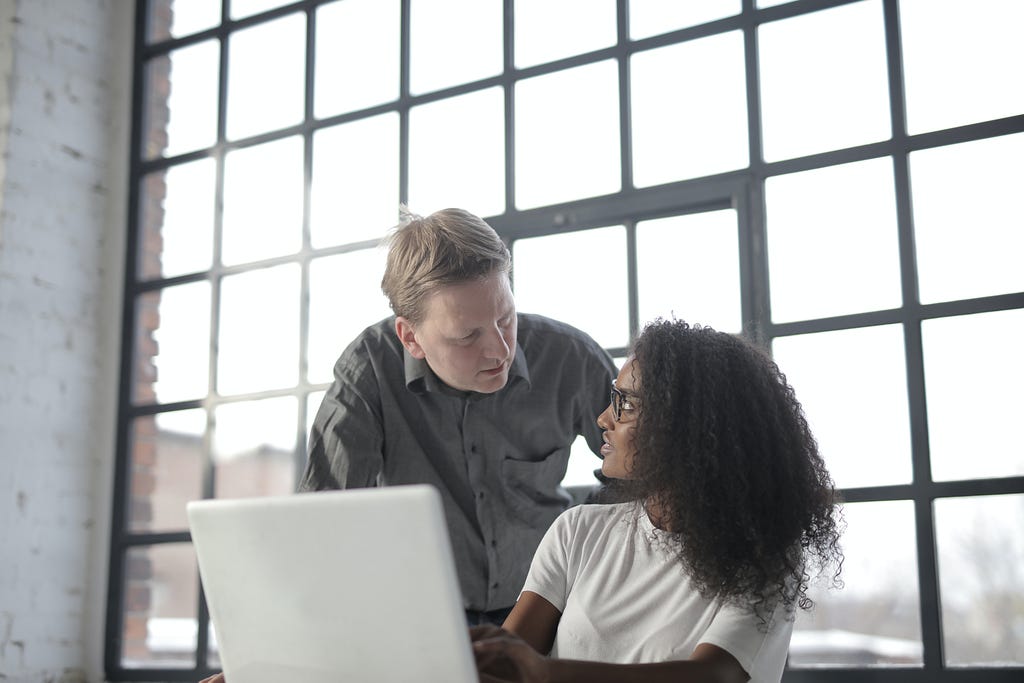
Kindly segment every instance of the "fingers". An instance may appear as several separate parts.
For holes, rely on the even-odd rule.
[[[475,641],[495,637],[504,632],[500,627],[490,624],[474,626],[469,628],[471,640]]]
[[[547,680],[547,659],[538,653],[525,641],[509,631],[501,631],[490,637],[474,641],[473,645],[478,671],[506,680],[512,680],[524,683]]]
[[[486,672],[478,672],[478,679],[479,683],[515,683],[512,679],[501,678]]]
[[[198,683],[226,683],[223,673],[219,673],[212,676],[206,678]]]

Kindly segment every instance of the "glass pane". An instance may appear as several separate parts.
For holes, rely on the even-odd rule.
[[[722,18],[737,15],[741,10],[741,0],[687,0],[683,3],[676,0],[629,0],[629,37],[634,40],[700,24]]]
[[[392,313],[380,285],[384,272],[386,253],[383,249],[364,249],[357,251],[316,259],[310,263],[309,339],[308,374],[310,383],[331,382],[334,365],[340,354],[363,329]]]
[[[305,80],[305,14],[298,13],[236,32],[230,35],[226,133],[229,139],[238,139],[300,123],[303,119]]]
[[[1024,537],[1020,522],[1024,517],[1024,494],[935,500],[934,505],[939,583],[941,593],[943,649],[945,664],[949,666],[1021,666],[1024,662],[1024,601],[1020,588],[1024,585]]]
[[[899,307],[902,301],[895,197],[892,167],[888,157],[768,178],[765,187],[766,217],[772,320],[778,322],[809,319]]]
[[[207,0],[150,0],[148,11],[149,26],[147,33],[149,42],[158,42],[172,37],[176,38],[188,35],[217,26],[220,22],[221,16],[220,3]]]
[[[899,6],[906,99],[908,133],[912,134],[1024,113],[1024,89],[1021,85],[1021,75],[1024,70],[1024,43],[1021,39],[1021,28],[1024,24],[1024,4],[1017,0],[975,0],[968,4],[946,0],[901,0]]]
[[[634,185],[642,187],[742,168],[748,165],[748,132],[744,69],[744,53],[742,31],[728,33],[639,53],[632,57],[631,74],[631,106],[634,167]],[[669,80],[673,87],[664,87]]]
[[[760,68],[764,157],[768,162],[889,139],[891,130],[882,8],[879,0],[865,1],[764,24],[759,27]]]
[[[124,620],[121,648],[121,665],[126,668],[192,668],[195,664],[195,652],[197,636],[198,576],[194,551],[188,542],[131,548],[126,554],[126,573],[124,603]]]
[[[146,99],[144,116],[145,130],[142,146],[144,158],[175,155],[211,146],[216,142],[219,62],[219,42],[211,40],[170,52],[169,55],[154,58],[146,64]]]
[[[836,485],[842,488],[910,483],[912,476],[904,344],[902,329],[897,324],[777,338],[773,341],[773,355],[781,370],[785,373],[804,409],[810,426]]]
[[[914,512],[910,501],[848,504],[843,507],[847,527],[840,540],[845,556],[841,578],[846,586],[840,590],[827,590],[825,581],[819,580],[808,592],[816,604],[812,612],[799,610],[790,646],[788,666],[793,667],[882,667],[921,666],[923,662],[919,609]]]
[[[1005,311],[922,321],[923,349],[932,475],[936,481],[1024,475],[1024,396],[1020,388],[1024,383],[1024,356],[1021,352],[1021,341],[1024,337],[1024,309]]]
[[[225,155],[222,257],[223,264],[230,265],[295,253],[301,246],[303,199],[303,143],[301,137],[295,136],[273,142],[232,151]]]
[[[217,387],[221,394],[241,393],[294,386],[298,377],[298,352],[300,269],[295,263],[225,277],[222,282],[221,309],[218,350]]]
[[[316,21],[315,117],[320,118],[339,113],[352,111],[395,100],[399,97],[400,2],[396,0],[346,0],[323,5],[317,10]]]
[[[515,64],[517,68],[523,68],[615,45],[617,40],[616,0],[514,0],[514,15]]]
[[[231,18],[237,19],[249,16],[281,6],[294,0],[230,0]]]
[[[313,157],[310,228],[312,245],[317,248],[378,238],[397,222],[399,201],[399,150],[398,113],[389,113],[317,131],[313,135]]]
[[[210,287],[208,282],[195,282],[144,294],[137,300],[133,398],[136,403],[166,403],[204,397],[208,391],[210,335]]]
[[[1024,291],[1024,212],[1019,201],[1020,188],[1024,187],[1024,169],[1019,162],[1024,156],[1024,132],[1013,135],[913,152],[909,155],[920,300],[926,303]]]
[[[570,324],[589,334],[603,347],[622,347],[628,343],[628,316],[626,244],[624,227],[614,226],[589,230],[517,240],[513,244],[514,286],[517,309],[521,312],[542,314]]]
[[[140,417],[133,421],[131,454],[130,497],[128,508],[129,527],[132,532],[165,531],[179,531],[189,528],[185,513],[186,502],[202,497],[203,466],[204,462],[203,437],[206,430],[206,414],[204,410],[196,409]]]
[[[500,74],[503,69],[503,57],[502,0],[412,0],[410,48],[411,56],[411,92],[416,95]]]
[[[740,290],[737,215],[732,209],[639,222],[637,226],[637,257],[639,316],[641,326],[657,317],[676,318],[711,326],[721,331],[739,332],[742,325]]]
[[[593,471],[601,469],[601,460],[590,448],[584,436],[577,436],[571,447],[566,472],[561,483],[562,486],[595,486],[598,482]]]
[[[464,207],[477,215],[484,216],[502,213],[505,209],[504,174],[504,99],[502,88],[493,88],[412,108],[410,113],[409,134],[409,207],[420,215],[428,215],[436,210],[452,207]]]
[[[211,159],[205,159],[145,175],[142,181],[140,203],[140,232],[138,262],[140,277],[146,279],[175,276],[209,269],[212,261],[214,212],[215,208],[215,162]]]
[[[756,5],[758,9],[763,8],[776,6],[786,4],[795,0],[757,0]]]
[[[213,447],[215,494],[216,498],[241,498],[289,494],[294,491],[295,457],[297,438],[297,399],[293,395],[260,400],[225,404],[216,407]]]
[[[616,192],[621,189],[618,95],[618,71],[615,61],[609,60],[517,82],[515,103],[516,203],[517,208],[528,208]]]

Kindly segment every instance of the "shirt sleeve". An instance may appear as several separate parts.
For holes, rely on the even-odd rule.
[[[369,364],[350,364],[340,360],[335,371],[335,381],[326,393],[314,420],[309,439],[307,466],[297,490],[304,491],[373,487],[377,485],[383,462],[383,448],[384,440],[377,388]]]
[[[535,593],[546,599],[560,612],[564,612],[570,589],[568,559],[569,555],[568,550],[571,546],[575,519],[579,506],[565,511],[550,526],[540,542],[530,567],[523,590]]]
[[[779,604],[764,624],[750,609],[727,603],[721,608],[699,642],[715,645],[729,652],[745,670],[752,681],[780,680],[783,672],[793,629],[793,615],[791,610]]]

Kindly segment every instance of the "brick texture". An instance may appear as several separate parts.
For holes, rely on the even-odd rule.
[[[63,683],[102,681],[103,633],[117,390],[119,329],[123,264],[132,19],[132,0],[0,0],[0,534],[3,544],[0,572],[0,680]]]

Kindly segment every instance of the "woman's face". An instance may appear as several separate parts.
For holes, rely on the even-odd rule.
[[[614,384],[612,402],[597,418],[597,424],[604,431],[603,436],[605,444],[601,447],[602,463],[602,473],[609,478],[622,479],[631,479],[635,450],[634,439],[636,420],[638,415],[639,369],[634,359],[630,358],[621,369]],[[618,419],[616,419],[616,406],[618,406]]]

